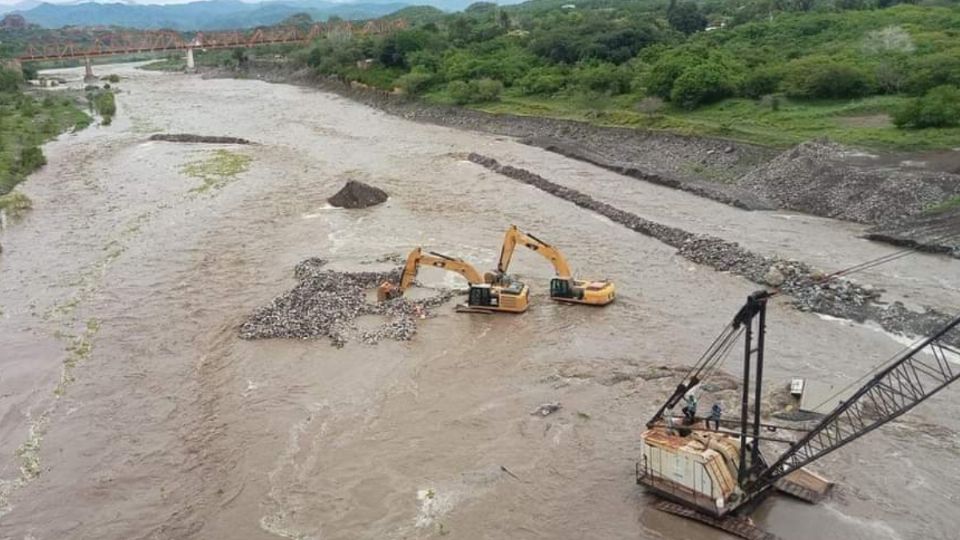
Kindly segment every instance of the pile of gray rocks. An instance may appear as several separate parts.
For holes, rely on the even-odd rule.
[[[332,344],[338,348],[353,340],[373,345],[384,339],[408,341],[416,334],[417,320],[431,315],[431,309],[448,301],[455,293],[451,291],[441,291],[430,297],[413,301],[403,297],[380,303],[368,301],[368,292],[387,280],[397,282],[401,269],[395,269],[388,272],[342,272],[325,269],[326,260],[311,257],[295,267],[295,276],[299,283],[290,291],[276,298],[268,305],[257,309],[240,327],[240,337],[244,339],[287,338],[329,338]],[[360,330],[355,320],[362,315],[380,315],[387,321],[375,330]]]
[[[596,213],[639,233],[655,238],[677,249],[680,255],[694,262],[717,270],[735,274],[788,295],[798,309],[863,322],[869,320],[880,324],[886,330],[905,335],[925,335],[949,321],[948,315],[932,310],[919,313],[910,310],[898,302],[887,304],[880,301],[882,291],[844,279],[827,279],[824,273],[800,261],[765,256],[749,251],[738,244],[711,235],[695,234],[673,227],[654,222],[595,199],[585,193],[557,184],[529,171],[501,164],[492,158],[471,152],[467,159],[498,173],[530,185]]]

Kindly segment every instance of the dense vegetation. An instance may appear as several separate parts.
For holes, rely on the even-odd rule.
[[[570,7],[564,0],[536,0],[503,8],[490,3],[476,3],[462,13],[446,15],[426,7],[404,10],[411,28],[383,37],[354,37],[346,33],[329,35],[297,53],[294,60],[319,72],[389,90],[397,89],[438,102],[465,104],[496,111],[584,118],[599,122],[714,133],[766,142],[786,144],[821,133],[849,142],[928,147],[955,145],[960,141],[955,101],[960,83],[960,8],[954,0],[932,5],[895,5],[895,0],[709,0],[697,3],[687,0],[583,0]]]
[[[21,75],[10,70],[0,69],[0,208],[21,200],[7,195],[14,186],[28,175],[43,166],[47,162],[39,145],[68,129],[86,127],[91,119],[77,108],[73,100],[65,95],[50,95],[40,98],[21,91]]]

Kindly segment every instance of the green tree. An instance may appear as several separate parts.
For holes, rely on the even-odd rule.
[[[707,25],[707,19],[701,12],[699,6],[693,1],[685,1],[678,3],[674,0],[672,0],[667,12],[667,19],[670,25],[675,29],[687,35],[704,30]]]
[[[810,56],[791,62],[786,68],[786,73],[784,81],[784,87],[788,95],[795,97],[810,98],[850,98],[863,96],[870,92],[870,81],[866,74],[857,67],[820,56]]]
[[[940,127],[947,127],[960,125],[960,87],[944,85],[932,89],[923,96],[915,99],[894,114],[894,124],[900,128],[912,127],[917,128]]]
[[[17,74],[15,71],[3,68],[0,68],[0,92],[16,92],[19,90],[19,86],[22,81],[20,74]]]
[[[729,75],[721,65],[710,62],[698,65],[686,70],[676,80],[672,88],[670,97],[671,101],[686,109],[692,109],[704,104],[714,102],[734,94],[735,86]]]
[[[554,66],[532,68],[525,76],[518,81],[518,85],[524,95],[551,95],[556,93],[564,87],[567,81],[567,77],[562,68]]]
[[[758,99],[765,95],[771,94],[776,91],[781,79],[780,73],[770,69],[762,69],[751,72],[745,79],[742,86],[742,95],[749,98]]]

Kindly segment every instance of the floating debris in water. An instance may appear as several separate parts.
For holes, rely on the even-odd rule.
[[[551,403],[547,403],[541,404],[538,408],[531,412],[531,415],[547,416],[557,411],[561,408],[561,404],[558,402],[553,402]]]
[[[335,347],[343,347],[348,341],[357,340],[367,344],[375,344],[384,339],[408,341],[416,334],[416,320],[430,316],[431,309],[444,303],[454,296],[455,291],[441,291],[425,299],[409,300],[403,297],[380,303],[372,303],[367,299],[368,292],[386,280],[396,282],[399,278],[400,268],[385,272],[343,272],[324,269],[327,260],[312,258],[299,263],[295,269],[295,276],[299,283],[290,291],[276,298],[267,306],[257,309],[240,327],[240,337],[244,339],[287,338],[305,339],[327,337]],[[365,315],[378,315],[387,318],[387,322],[372,330],[362,330],[357,327],[356,319]]]

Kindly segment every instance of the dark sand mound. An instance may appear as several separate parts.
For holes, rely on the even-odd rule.
[[[388,198],[387,193],[381,189],[356,181],[351,180],[337,193],[333,196],[327,199],[330,204],[337,207],[353,209],[365,208],[385,202]]]

